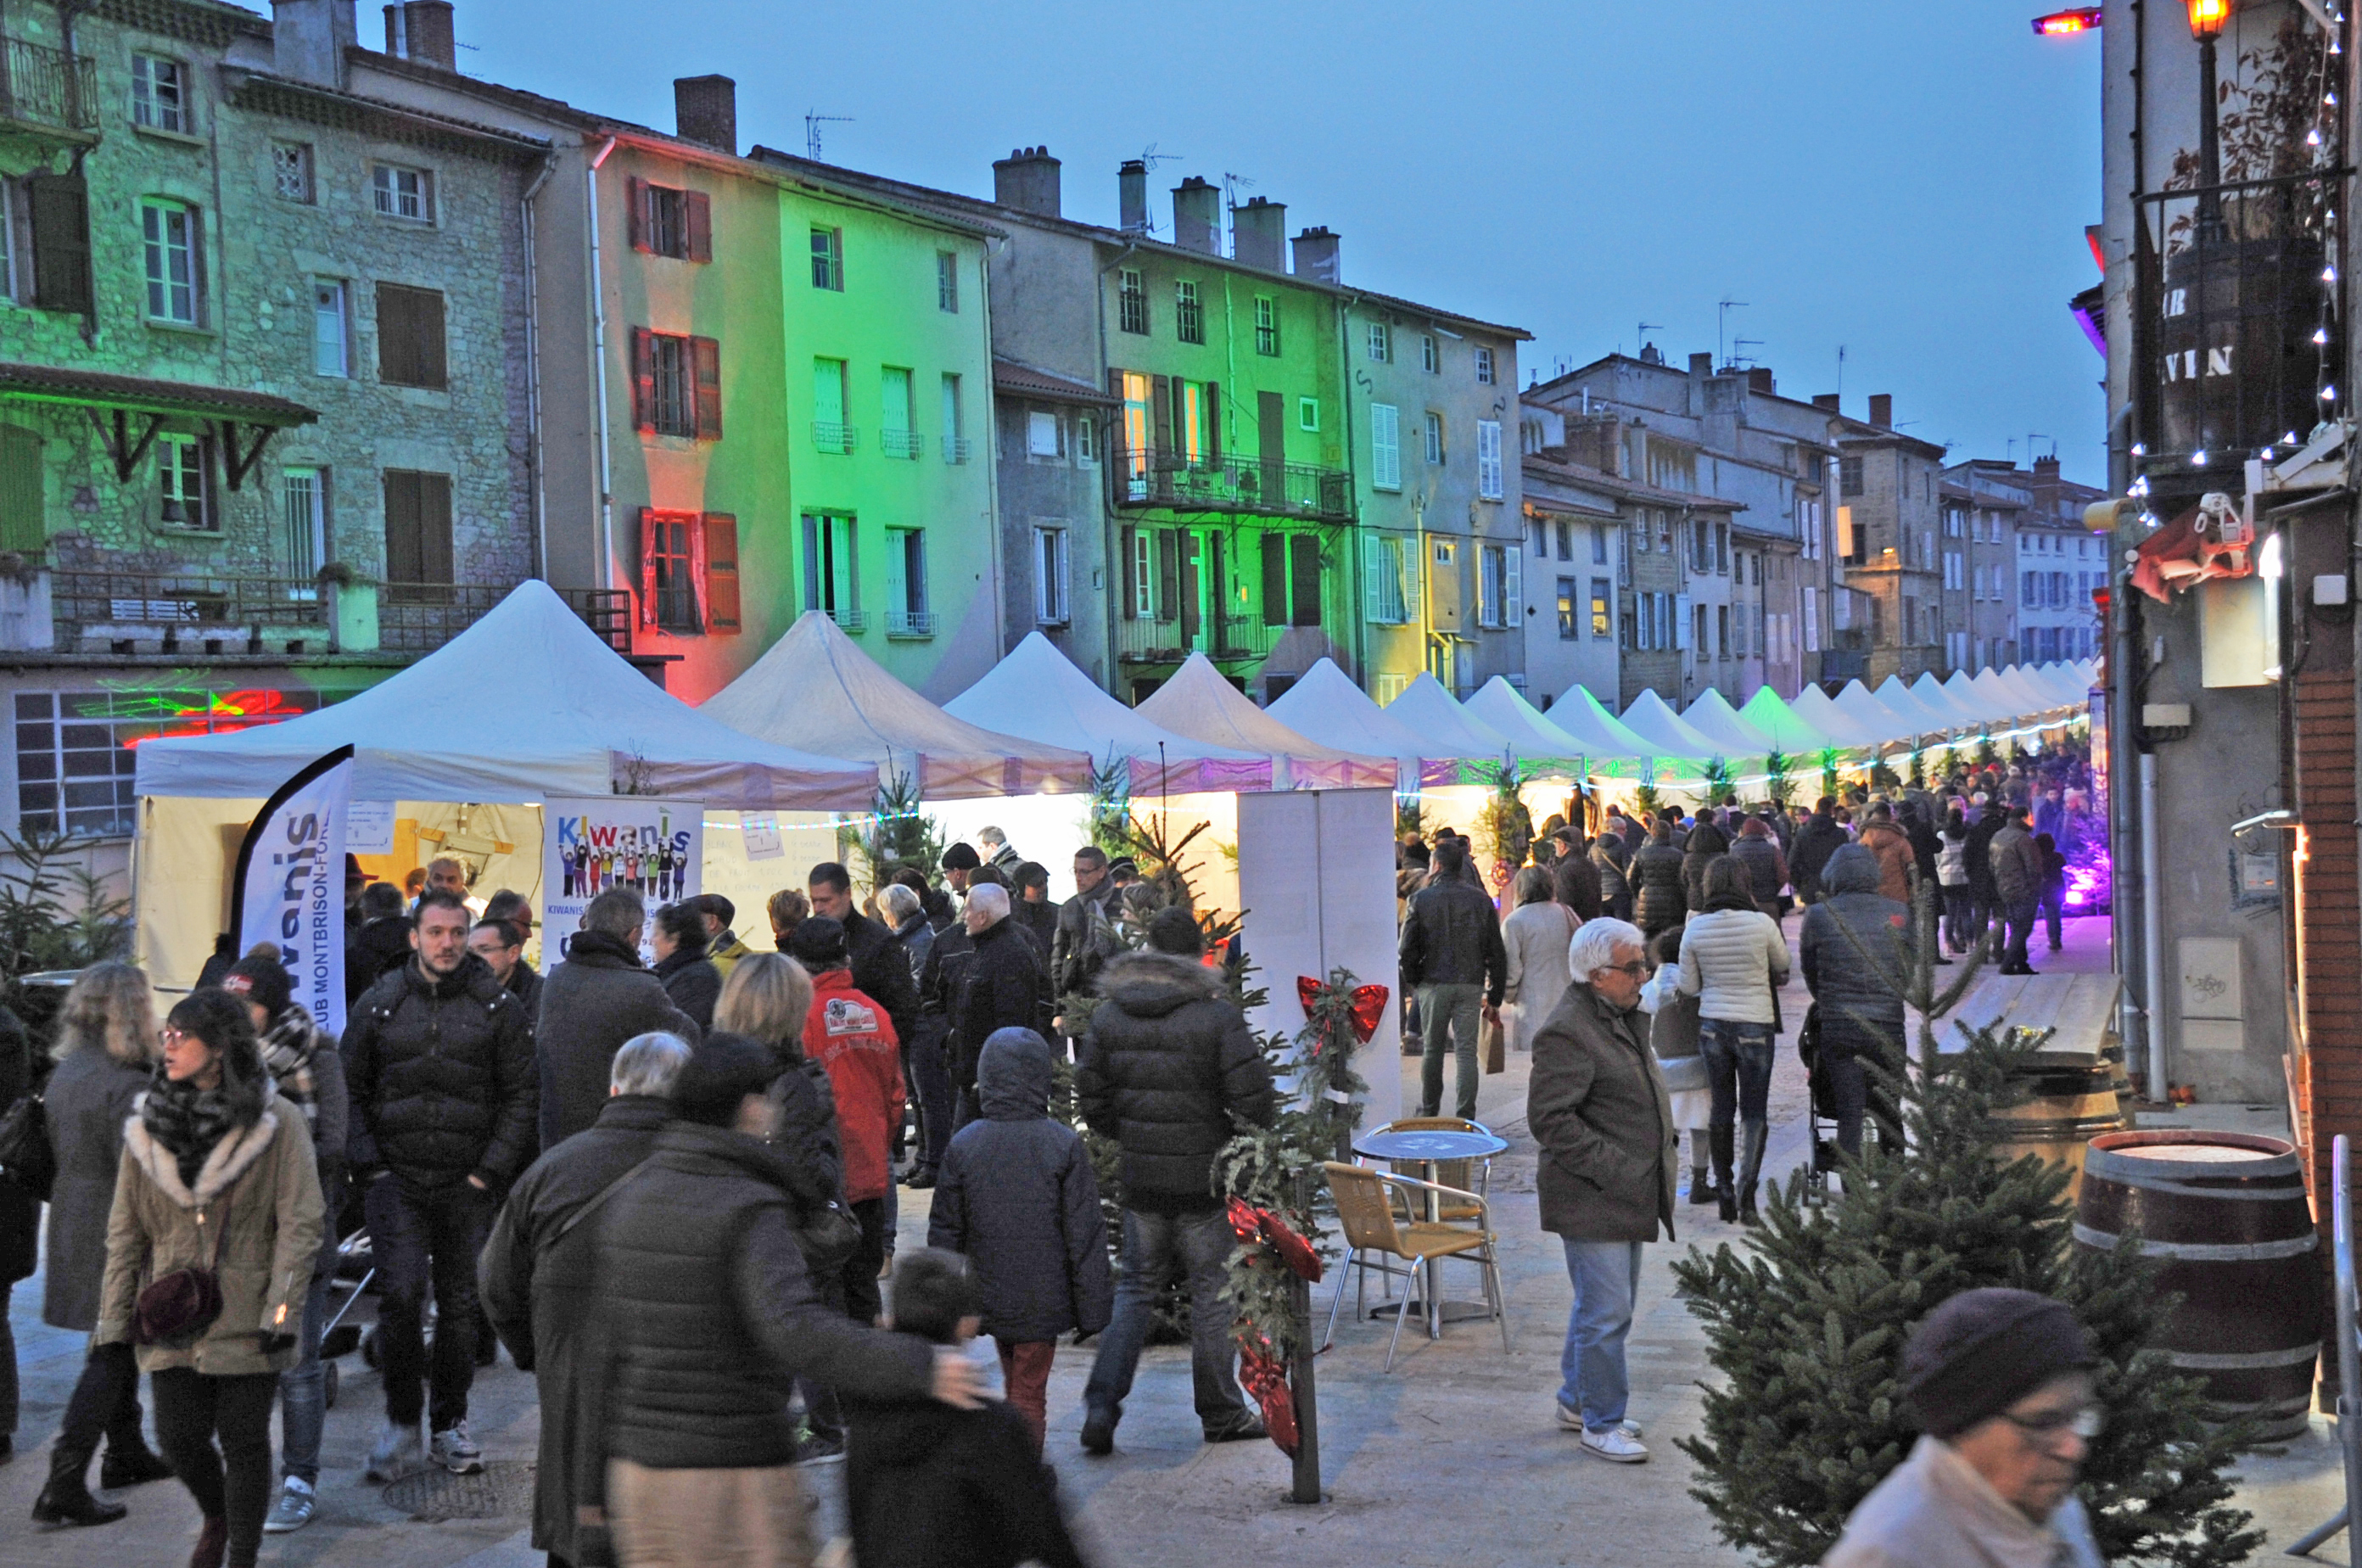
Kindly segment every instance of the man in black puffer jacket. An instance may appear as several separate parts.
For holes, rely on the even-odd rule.
[[[1682,923],[1688,909],[1683,873],[1684,853],[1672,843],[1671,824],[1661,819],[1651,827],[1650,840],[1632,856],[1629,875],[1635,896],[1635,922],[1648,937]]]
[[[1890,1091],[1879,1085],[1874,1095],[1861,1061],[1874,1058],[1891,1074],[1903,1066],[1905,1023],[1902,989],[1910,973],[1913,950],[1908,906],[1880,892],[1882,872],[1873,853],[1859,845],[1846,845],[1833,854],[1822,873],[1827,895],[1806,912],[1800,934],[1799,965],[1814,1000],[1818,1024],[1819,1070],[1835,1102],[1840,1147],[1849,1154],[1859,1154],[1865,1107],[1874,1102],[1882,1142],[1899,1151],[1902,1134]]]
[[[1214,1155],[1234,1134],[1233,1115],[1264,1127],[1275,1121],[1278,1096],[1242,1011],[1229,1000],[1220,975],[1199,963],[1203,942],[1193,916],[1178,908],[1163,910],[1149,922],[1150,951],[1120,957],[1106,966],[1076,1074],[1076,1093],[1087,1124],[1121,1145],[1120,1180],[1124,1203],[1121,1275],[1113,1314],[1087,1386],[1082,1446],[1092,1455],[1108,1454],[1159,1295],[1175,1268],[1185,1271],[1192,1300],[1192,1365],[1196,1409],[1208,1442],[1261,1437],[1264,1428],[1241,1399],[1234,1374],[1233,1310],[1220,1299],[1234,1242],[1214,1180]]]
[[[1810,819],[1797,833],[1788,857],[1792,881],[1799,901],[1809,906],[1824,897],[1822,870],[1838,848],[1850,842],[1845,828],[1835,821],[1836,801],[1832,796],[1820,797]]]
[[[467,947],[470,912],[457,893],[430,888],[414,913],[414,958],[370,988],[342,1042],[350,1104],[350,1170],[360,1182],[381,1286],[380,1331],[388,1425],[370,1455],[369,1478],[390,1482],[419,1463],[423,1380],[431,1384],[432,1459],[457,1474],[481,1471],[482,1459],[467,1429],[468,1402],[476,1362],[478,1259],[503,1191],[535,1154],[536,1088],[532,1032],[517,999]],[[430,1275],[439,1314],[430,1375],[424,1341],[424,1309]]]
[[[979,1116],[976,1089],[977,1064],[985,1043],[998,1029],[1026,1028],[1046,1034],[1050,1021],[1051,995],[1044,960],[1036,944],[1010,916],[1010,900],[1007,888],[980,883],[970,889],[962,921],[973,948],[945,978],[946,1066],[957,1097],[954,1131]]]
[[[850,1397],[886,1400],[934,1397],[971,1408],[974,1375],[958,1358],[912,1336],[884,1333],[832,1310],[817,1295],[796,1241],[795,1223],[814,1196],[806,1179],[767,1143],[778,1112],[767,1091],[778,1068],[769,1050],[725,1035],[698,1046],[673,1085],[677,1119],[657,1135],[648,1164],[610,1198],[597,1233],[597,1294],[603,1310],[599,1386],[606,1391],[602,1452],[583,1466],[581,1506],[604,1510],[622,1562],[658,1561],[652,1545],[666,1542],[664,1562],[705,1562],[756,1561],[750,1530],[794,1540],[806,1529],[789,1401],[799,1372]]]
[[[564,959],[543,978],[535,1033],[539,1079],[540,1146],[549,1148],[593,1125],[604,1107],[613,1055],[625,1042],[646,1032],[670,1033],[693,1045],[702,1037],[701,1028],[670,997],[662,979],[641,965],[639,946],[646,911],[638,893],[619,887],[598,893],[583,910],[580,925],[567,943]]]

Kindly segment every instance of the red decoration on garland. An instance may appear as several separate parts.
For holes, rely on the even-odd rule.
[[[1286,1363],[1259,1350],[1242,1345],[1240,1381],[1258,1402],[1269,1437],[1284,1454],[1292,1459],[1297,1455],[1299,1438],[1294,1412],[1292,1389]]]
[[[1390,994],[1387,987],[1376,984],[1366,984],[1354,988],[1351,993],[1350,1014],[1351,1023],[1359,1043],[1369,1043],[1383,1018]],[[1299,976],[1297,981],[1300,1004],[1308,1015],[1313,1010],[1327,985],[1312,977]]]
[[[1288,1368],[1285,1358],[1273,1353],[1272,1342],[1248,1320],[1242,1317],[1234,1327],[1234,1338],[1241,1347],[1241,1382],[1256,1398],[1272,1441],[1286,1456],[1295,1457],[1298,1441]],[[1228,1199],[1226,1218],[1242,1246],[1257,1254],[1249,1261],[1258,1265],[1274,1261],[1308,1281],[1318,1282],[1323,1274],[1322,1263],[1308,1242],[1279,1216],[1250,1205],[1235,1196]]]

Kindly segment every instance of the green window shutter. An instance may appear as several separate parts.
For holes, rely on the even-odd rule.
[[[1383,541],[1374,535],[1365,535],[1363,539],[1363,550],[1364,620],[1371,623],[1382,624],[1387,621],[1384,586]]]
[[[1292,615],[1289,624],[1298,626],[1318,627],[1321,623],[1321,555],[1319,539],[1305,533],[1289,538]]]
[[[42,437],[31,430],[11,425],[0,427],[0,549],[31,558],[44,550],[46,539],[41,458]]]
[[[1158,580],[1155,611],[1158,622],[1171,622],[1178,613],[1180,594],[1179,579],[1179,534],[1175,529],[1160,529],[1156,531]]]
[[[1260,538],[1263,620],[1267,628],[1289,625],[1287,592],[1288,584],[1286,555],[1288,540],[1278,532],[1266,532]]]

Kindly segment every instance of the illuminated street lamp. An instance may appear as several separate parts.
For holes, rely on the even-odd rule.
[[[2103,10],[2097,6],[2084,6],[2058,11],[2036,17],[2031,24],[2036,36],[2050,37],[2071,36],[2100,28],[2103,22]]]
[[[2234,0],[2187,0],[2190,26],[2200,50],[2200,91],[2201,96],[2199,199],[2198,216],[2201,238],[2214,239],[2222,237],[2218,187],[2221,182],[2217,118],[2216,43],[2232,13]]]

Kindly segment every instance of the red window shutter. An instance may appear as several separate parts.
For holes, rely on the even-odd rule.
[[[654,626],[657,617],[657,556],[659,548],[660,522],[657,513],[651,509],[644,507],[638,510],[642,545],[640,579],[640,621],[643,625]]]
[[[633,249],[646,253],[651,250],[650,236],[652,226],[649,220],[649,192],[647,182],[634,175],[626,179],[626,203],[628,239]]]
[[[686,541],[689,586],[694,598],[692,615],[695,626],[701,629],[708,624],[706,535],[701,513],[676,514],[675,525]]]
[[[734,515],[710,513],[703,515],[703,553],[702,594],[707,629],[713,633],[736,633],[742,628],[737,532]]]
[[[693,337],[690,340],[694,367],[695,425],[697,439],[718,440],[723,436],[722,397],[718,339]]]
[[[696,263],[710,263],[712,259],[712,227],[709,195],[699,192],[688,192],[683,194],[686,217],[687,260]]]
[[[655,398],[652,331],[635,327],[631,330],[631,346],[633,385],[633,422],[635,428],[645,433],[653,433],[655,426]]]

